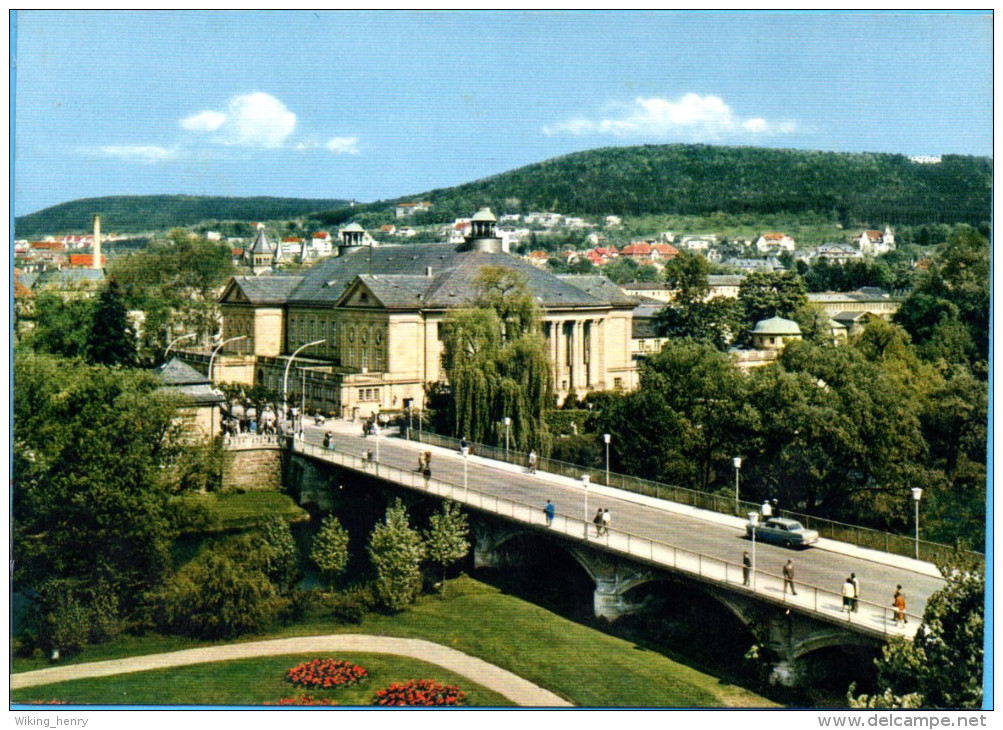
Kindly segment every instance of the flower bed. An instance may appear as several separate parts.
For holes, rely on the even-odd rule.
[[[338,705],[337,701],[327,698],[320,698],[305,694],[295,697],[281,698],[276,704],[280,706],[334,706]]]
[[[458,706],[463,704],[467,696],[457,687],[432,680],[411,680],[405,683],[394,683],[387,687],[376,692],[371,704],[383,706]]]
[[[298,686],[323,689],[355,684],[366,678],[368,673],[364,668],[346,661],[330,659],[316,659],[299,665],[287,671],[286,680],[291,683]]]

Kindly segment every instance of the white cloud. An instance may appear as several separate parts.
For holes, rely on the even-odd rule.
[[[267,93],[254,92],[249,94],[233,96],[229,101],[226,112],[207,110],[181,120],[181,126],[186,129],[199,132],[216,132],[212,140],[222,144],[249,147],[280,148],[295,130],[297,118],[279,99]]]
[[[215,131],[226,121],[227,117],[225,114],[211,110],[207,110],[182,120],[181,125],[183,128],[194,131]]]
[[[325,148],[336,154],[359,154],[358,141],[358,137],[336,137],[331,139],[325,144]]]
[[[98,148],[100,154],[151,164],[162,162],[175,158],[177,154],[177,149],[151,145],[111,145]]]
[[[725,136],[746,135],[789,134],[797,128],[795,122],[772,123],[760,117],[741,119],[719,96],[688,93],[676,100],[654,97],[638,97],[630,104],[615,105],[609,117],[598,120],[579,118],[542,128],[545,134],[595,135],[662,137],[683,137],[695,140],[715,140]]]

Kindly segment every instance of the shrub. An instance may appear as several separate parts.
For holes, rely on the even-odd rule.
[[[169,580],[163,591],[154,597],[155,611],[161,630],[199,638],[231,638],[244,633],[261,631],[272,625],[282,609],[289,604],[277,594],[274,586],[262,572],[239,566],[226,556],[213,553],[204,553],[187,564]]]
[[[263,542],[261,553],[263,562],[262,570],[281,590],[288,590],[295,586],[301,576],[298,565],[298,550],[291,530],[288,524],[281,517],[273,517],[265,523],[260,532]]]
[[[457,687],[432,680],[422,680],[410,680],[404,683],[393,683],[389,687],[376,691],[371,704],[382,706],[459,706],[465,704],[466,694]]]
[[[343,574],[348,565],[349,555],[348,549],[349,541],[349,535],[334,515],[330,515],[324,519],[318,532],[314,538],[310,556],[329,585],[333,585],[336,578]]]
[[[44,583],[39,589],[38,595],[32,606],[32,617],[38,632],[38,640],[41,647],[46,653],[57,650],[64,656],[78,652],[87,642],[90,626],[88,611],[76,594],[74,582],[56,579]]]
[[[420,564],[424,556],[424,549],[420,535],[410,527],[404,506],[399,499],[387,509],[385,522],[377,524],[370,535],[369,554],[377,575],[374,585],[376,597],[383,608],[392,612],[400,611],[415,600],[423,586]]]

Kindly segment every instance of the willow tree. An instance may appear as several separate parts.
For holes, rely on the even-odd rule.
[[[553,401],[553,386],[551,370],[541,326],[541,311],[530,293],[525,274],[503,267],[483,267],[474,280],[476,293],[471,307],[452,311],[444,323],[444,362],[450,385],[454,434],[481,443],[502,443],[505,435],[504,418],[511,417],[510,438],[514,448],[524,450],[532,448],[545,452],[549,451],[549,439],[544,414]]]

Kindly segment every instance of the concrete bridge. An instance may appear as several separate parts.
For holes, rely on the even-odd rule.
[[[892,636],[909,638],[916,632],[927,598],[944,583],[933,565],[898,556],[826,540],[803,552],[747,541],[741,519],[610,488],[587,486],[582,482],[546,473],[531,474],[517,466],[394,438],[363,436],[359,426],[334,420],[321,427],[308,426],[304,439],[283,439],[260,448],[284,448],[297,481],[328,490],[335,480],[331,468],[360,473],[413,491],[461,503],[473,514],[474,560],[477,567],[504,567],[520,559],[506,548],[523,536],[542,538],[561,546],[586,572],[594,584],[593,607],[596,616],[614,620],[641,607],[631,591],[641,586],[661,581],[685,581],[688,591],[698,591],[720,604],[780,657],[774,671],[776,680],[791,684],[798,682],[800,660],[815,650],[831,647],[876,647]],[[862,581],[857,612],[843,611],[840,588],[851,572]],[[907,624],[895,623],[890,598],[899,584],[908,600]],[[612,523],[607,533],[598,536],[591,519],[596,507],[610,508]],[[784,589],[781,569],[789,558],[794,561],[796,596]],[[419,452],[433,452],[430,479],[415,470]],[[754,570],[746,586],[741,561],[743,551],[755,552]],[[542,508],[549,498],[557,510],[549,526]],[[325,429],[335,433],[331,447],[325,450],[320,443]]]

